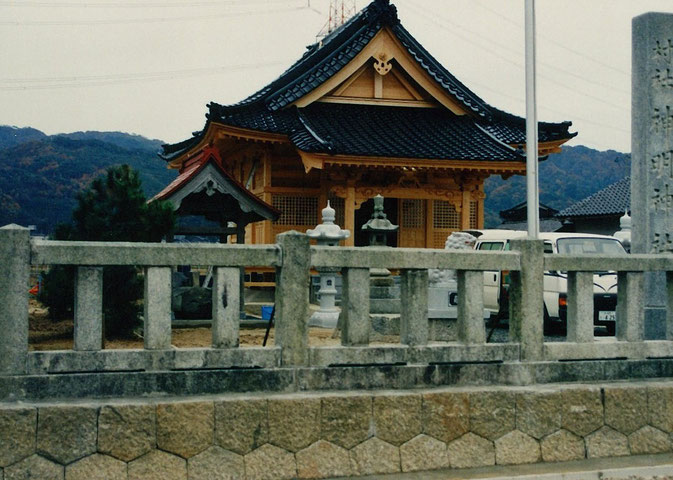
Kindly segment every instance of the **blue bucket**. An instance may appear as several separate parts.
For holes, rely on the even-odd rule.
[[[270,320],[273,310],[274,306],[262,306],[261,309],[261,315],[263,320]]]

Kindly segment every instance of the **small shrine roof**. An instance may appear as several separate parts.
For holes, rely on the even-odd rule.
[[[270,84],[238,103],[230,106],[210,102],[206,126],[191,138],[179,143],[163,146],[163,158],[168,161],[174,160],[199,143],[211,122],[266,132],[286,135],[295,146],[303,151],[361,155],[439,159],[510,160],[523,158],[506,145],[525,143],[525,119],[499,110],[489,105],[452,75],[400,24],[395,6],[387,0],[375,0],[320,42],[309,46],[302,57]],[[444,108],[430,109],[386,106],[333,104],[328,106],[315,101],[302,109],[292,105],[332,78],[354,59],[384,27],[389,29],[409,55],[436,83],[438,87],[453,98],[469,114],[456,116]],[[540,122],[539,127],[539,142],[564,141],[577,135],[568,131],[572,122],[552,123]],[[387,129],[366,128],[366,134],[358,135],[352,127],[343,134],[334,125],[345,126],[352,122],[365,127],[370,118],[353,117],[353,113],[373,115],[372,123],[385,124]],[[409,127],[412,120],[419,120],[427,127],[415,141],[409,132],[402,137],[396,136]],[[432,143],[421,154],[418,149],[428,140]],[[474,146],[459,145],[475,142]],[[447,134],[447,139],[438,138]]]
[[[616,182],[572,205],[558,213],[556,217],[563,218],[584,217],[610,215],[623,215],[625,211],[630,210],[630,175]]]
[[[252,221],[275,220],[280,216],[281,212],[257,197],[238,182],[227,172],[221,167],[221,162],[214,149],[206,149],[201,154],[201,158],[182,172],[167,186],[149,201],[163,200],[173,202],[178,212],[182,203],[188,196],[207,189],[230,195],[241,209],[240,215],[245,224]],[[237,221],[233,217],[231,221]]]

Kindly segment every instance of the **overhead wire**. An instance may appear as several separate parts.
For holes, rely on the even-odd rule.
[[[144,1],[122,2],[118,1],[104,2],[49,1],[32,0],[22,0],[14,1],[0,0],[0,6],[11,7],[35,7],[42,8],[46,7],[55,8],[146,8],[168,8],[173,7],[180,8],[203,7],[215,7],[235,5],[263,4],[278,3],[288,3],[288,0],[214,0],[210,1],[202,0],[191,0],[188,2],[181,0],[175,2],[157,1]]]
[[[130,83],[136,83],[150,81],[155,81],[211,75],[221,74],[250,69],[256,69],[273,67],[284,65],[284,62],[271,62],[214,67],[155,72],[124,74],[56,77],[34,78],[0,78],[0,91],[12,91],[33,90],[88,87],[93,86],[103,86]]]
[[[268,15],[278,13],[282,13],[305,10],[315,12],[315,10],[303,5],[299,7],[290,7],[242,12],[230,12],[219,14],[213,14],[193,16],[179,16],[171,17],[119,19],[83,20],[54,20],[0,21],[0,26],[16,27],[31,26],[89,26],[112,25],[137,24],[160,23],[191,21],[216,20],[226,18],[242,17],[256,15]]]

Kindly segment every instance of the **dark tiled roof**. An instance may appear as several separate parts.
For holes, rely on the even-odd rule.
[[[317,102],[296,111],[305,129],[310,135],[296,133],[291,138],[296,147],[306,152],[362,156],[465,160],[514,161],[522,160],[521,155],[507,145],[497,142],[466,116],[458,116],[445,109],[435,109],[323,103]]]
[[[593,216],[614,215],[618,214],[623,215],[625,211],[630,210],[630,175],[621,180],[574,204],[558,213],[557,217],[561,218],[584,217]]]
[[[306,120],[318,130],[327,121],[334,121],[335,117],[319,119],[310,106],[298,116],[296,109],[286,108],[331,78],[359,54],[372,38],[384,27],[389,27],[414,59],[446,92],[458,100],[471,115],[440,132],[468,133],[463,143],[476,139],[481,143],[476,149],[486,148],[489,152],[486,157],[504,149],[498,143],[522,143],[525,136],[525,123],[523,119],[491,107],[459,81],[424,49],[399,22],[396,8],[386,0],[375,0],[320,43],[310,46],[302,57],[279,77],[264,88],[235,105],[225,106],[214,103],[209,104],[208,121],[286,135],[296,144],[309,151],[317,151],[340,142],[344,152],[354,150],[363,155],[378,155],[382,148],[367,151],[364,144],[354,145],[356,135],[340,140],[335,136],[328,140],[317,138]],[[558,123],[539,123],[539,141],[571,138],[575,135],[567,132],[571,122]],[[192,138],[174,145],[164,145],[163,158],[170,160],[178,157],[199,142],[206,128]],[[389,126],[394,119],[400,119],[399,108],[387,107],[388,111],[380,110],[375,116]],[[421,157],[394,150],[386,150],[388,156],[403,157]],[[436,142],[454,145],[452,152],[457,146],[455,137]],[[465,123],[476,121],[484,133],[475,133],[477,126],[468,127]],[[431,154],[428,158],[435,158],[439,148],[428,148]],[[485,131],[491,138],[491,144],[483,137]],[[335,110],[317,110],[333,115]],[[382,117],[390,113],[391,120],[385,121]],[[417,140],[412,145],[419,145],[421,141]],[[434,129],[432,135],[440,130]]]

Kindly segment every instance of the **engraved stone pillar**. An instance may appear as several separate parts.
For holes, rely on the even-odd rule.
[[[148,350],[162,350],[171,348],[171,276],[172,272],[170,267],[147,267],[145,271],[144,320],[144,347]]]
[[[671,139],[673,135],[673,14],[647,13],[633,19],[632,74],[632,146],[631,207],[633,222],[631,252],[636,253],[673,253],[673,143]],[[665,338],[667,292],[664,272],[646,275],[645,284],[645,338]]]
[[[237,347],[239,343],[240,306],[242,298],[240,292],[240,287],[241,281],[239,268],[216,267],[214,271],[212,293],[212,345],[216,348],[228,348]]]

